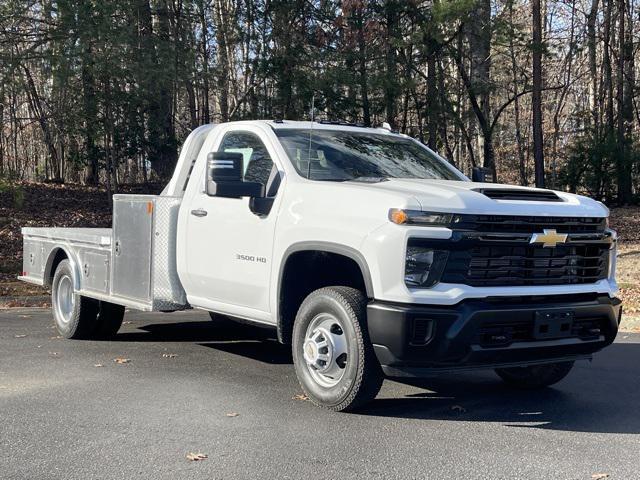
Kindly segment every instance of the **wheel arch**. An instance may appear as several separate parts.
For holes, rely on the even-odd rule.
[[[291,267],[290,261],[302,254],[315,254],[319,253],[330,254],[335,260],[342,259],[352,262],[357,268],[362,284],[362,288],[369,299],[374,299],[373,284],[370,271],[366,260],[363,254],[354,248],[346,245],[330,242],[305,241],[296,243],[288,247],[283,254],[279,269],[276,296],[276,312],[278,340],[282,343],[290,343],[294,316],[284,308],[286,304],[285,292],[286,275]],[[318,288],[329,285],[317,284]],[[297,303],[301,303],[303,299],[297,299]],[[348,282],[346,286],[353,286]]]
[[[43,286],[51,288],[56,269],[60,262],[66,259],[69,260],[73,275],[74,290],[76,291],[80,290],[80,277],[78,269],[78,264],[71,250],[65,246],[55,246],[49,254],[45,265],[43,277]]]

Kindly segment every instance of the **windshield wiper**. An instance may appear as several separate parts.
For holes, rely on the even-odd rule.
[[[350,181],[365,183],[378,183],[390,180],[389,179],[388,177],[364,176],[361,176],[351,179],[347,180]]]

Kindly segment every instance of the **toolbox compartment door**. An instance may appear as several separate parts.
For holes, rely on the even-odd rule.
[[[151,294],[151,267],[153,216],[154,203],[151,197],[142,195],[136,196],[128,195],[126,196],[114,196],[112,255],[113,262],[112,271],[112,295],[142,302],[149,302]]]

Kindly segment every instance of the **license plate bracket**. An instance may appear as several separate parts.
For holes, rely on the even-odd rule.
[[[575,316],[575,312],[571,310],[556,310],[550,311],[547,310],[535,312],[535,316],[533,337],[537,340],[564,338],[571,336],[573,323]]]

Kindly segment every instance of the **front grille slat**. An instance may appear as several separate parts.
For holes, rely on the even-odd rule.
[[[608,273],[611,240],[606,232],[606,219],[597,217],[558,217],[479,215],[458,215],[452,227],[455,241],[448,243],[449,256],[441,278],[441,282],[482,286],[519,286],[581,284],[594,283],[607,277]],[[546,229],[553,229],[560,233],[569,234],[569,241],[551,248],[538,244],[529,244],[532,233],[541,233]]]
[[[533,245],[528,247],[514,246],[485,247],[476,245],[466,250],[451,250],[441,281],[449,283],[461,283],[473,286],[498,285],[540,285],[593,283],[607,276],[608,271],[609,249],[607,243],[597,247],[576,245],[548,248]]]

